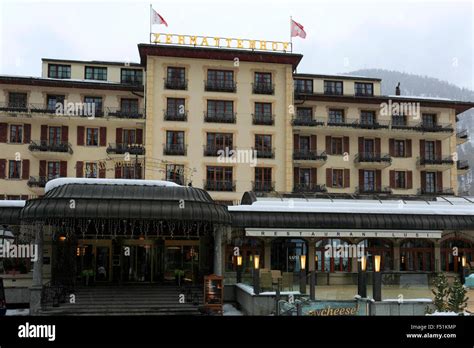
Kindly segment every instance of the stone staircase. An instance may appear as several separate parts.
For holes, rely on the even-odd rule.
[[[75,294],[75,303],[69,303],[69,295],[65,303],[61,303],[59,307],[54,307],[50,305],[42,309],[40,315],[152,315],[200,315],[198,308],[203,302],[203,291],[201,286],[189,286],[185,288],[171,285],[139,284],[141,285],[97,285],[89,287],[81,287],[76,289]],[[180,303],[180,294],[184,294],[185,303]]]

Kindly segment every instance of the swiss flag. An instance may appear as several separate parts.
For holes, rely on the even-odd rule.
[[[302,25],[291,19],[291,37],[296,37],[298,36],[304,39],[306,36],[306,31],[305,33],[304,28]]]
[[[153,8],[152,10],[152,24],[164,24],[167,28],[168,26],[168,24],[167,23],[161,15],[157,13]]]

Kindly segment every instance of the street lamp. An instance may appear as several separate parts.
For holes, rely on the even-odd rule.
[[[259,273],[259,255],[254,255],[254,276],[253,278],[254,292],[257,296],[260,292],[260,288]]]
[[[237,283],[241,283],[242,281],[241,277],[242,269],[242,257],[243,256],[239,255],[236,257],[237,265]]]
[[[365,256],[361,256],[359,265],[358,276],[358,295],[362,298],[366,298],[367,296],[367,278],[366,269],[367,261]]]
[[[461,284],[464,284],[465,282],[465,270],[467,265],[467,261],[466,256],[462,256],[461,259],[461,263],[460,276]]]
[[[374,263],[373,284],[373,299],[376,301],[381,301],[382,274],[381,274],[380,270],[381,264],[381,256],[379,255],[375,255],[374,258]]]
[[[315,294],[316,280],[318,265],[318,255],[315,255],[315,265],[314,269],[311,273],[310,278],[310,300],[315,300]]]
[[[305,294],[306,292],[306,255],[302,254],[301,256],[300,254],[300,292],[301,294]]]

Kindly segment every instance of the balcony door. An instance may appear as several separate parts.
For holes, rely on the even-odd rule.
[[[49,134],[48,141],[49,145],[54,146],[60,145],[61,143],[61,127],[49,127]]]

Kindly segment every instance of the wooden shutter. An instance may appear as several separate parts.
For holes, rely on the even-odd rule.
[[[0,123],[0,143],[6,143],[8,140],[8,135],[7,137],[8,131],[8,124],[6,123]]]
[[[77,161],[76,164],[76,177],[78,178],[82,178],[83,176],[83,172],[84,162],[80,161]]]
[[[24,124],[24,134],[23,143],[28,144],[31,142],[31,124]]]
[[[390,188],[395,188],[396,184],[395,186],[395,172],[394,170],[390,170],[389,173],[389,182]]]
[[[421,189],[424,190],[426,190],[426,171],[421,171],[420,174]]]
[[[137,165],[136,168],[135,179],[142,179],[142,168],[141,164]]]
[[[60,177],[67,177],[67,161],[60,161]]]
[[[46,125],[41,125],[41,129],[40,140],[43,141],[47,141],[48,126]]]
[[[46,175],[46,161],[44,160],[40,160],[39,171],[39,176],[41,177],[45,177]]]
[[[406,186],[407,189],[412,189],[413,187],[413,172],[411,171],[407,171],[406,174],[407,175]]]
[[[350,153],[350,148],[349,137],[343,137],[344,152],[348,154]]]
[[[364,151],[364,137],[359,137],[358,140],[358,150],[359,154],[362,154]]]
[[[294,178],[294,189],[299,183],[299,168],[297,167],[295,167],[293,171],[294,173],[293,180]]]
[[[425,156],[424,152],[425,150],[425,140],[421,139],[420,142],[420,158],[424,158]]]
[[[382,180],[381,170],[376,170],[375,173],[375,183],[376,189],[377,191],[381,191],[381,178]]]
[[[350,186],[350,169],[344,169],[343,173],[344,177],[343,176],[344,184],[344,188],[349,188]]]
[[[6,159],[0,159],[0,179],[5,179],[6,175]]]
[[[85,128],[82,126],[78,126],[77,129],[77,145],[79,146],[83,146],[85,142]]]
[[[62,126],[61,133],[61,141],[64,142],[68,142],[68,126]]]
[[[436,186],[438,191],[441,192],[443,189],[443,172],[437,172],[436,175]]]
[[[24,180],[28,180],[30,175],[30,161],[27,159],[26,159],[22,161],[22,179]]]
[[[407,139],[405,142],[406,149],[405,150],[406,157],[412,157],[412,141],[411,139]]]
[[[375,153],[379,155],[381,154],[381,139],[379,138],[375,138]]]
[[[315,168],[311,168],[311,184],[314,185],[317,183],[317,169]]]
[[[331,168],[327,168],[326,171],[326,186],[328,187],[332,187],[332,170]]]
[[[360,169],[359,170],[359,190],[362,191],[364,186],[364,170]]]
[[[117,128],[116,131],[116,142],[117,144],[121,144],[122,142],[122,133],[123,129],[121,128]]]
[[[100,127],[100,137],[99,135],[100,141],[100,146],[106,146],[107,140],[107,128],[105,127]]]
[[[104,163],[100,163],[99,166],[99,178],[106,178],[106,174],[105,161]]]
[[[327,154],[331,155],[332,153],[332,149],[331,144],[332,140],[331,136],[326,136],[325,140],[326,138],[325,144],[326,142],[325,150]]]
[[[437,140],[435,144],[435,158],[437,159],[441,159],[442,157],[442,145],[440,140]]]
[[[316,135],[311,135],[310,138],[310,148],[312,151],[316,151],[317,149],[317,140]]]
[[[299,151],[299,136],[298,134],[294,134],[293,141],[293,145],[294,151]]]
[[[137,144],[138,144],[142,145],[143,143],[143,130],[141,129],[137,129],[136,132],[136,138]]]
[[[121,166],[117,165],[115,167],[115,178],[121,178],[122,171],[121,170]]]
[[[389,139],[389,155],[391,156],[395,156],[395,139]]]

